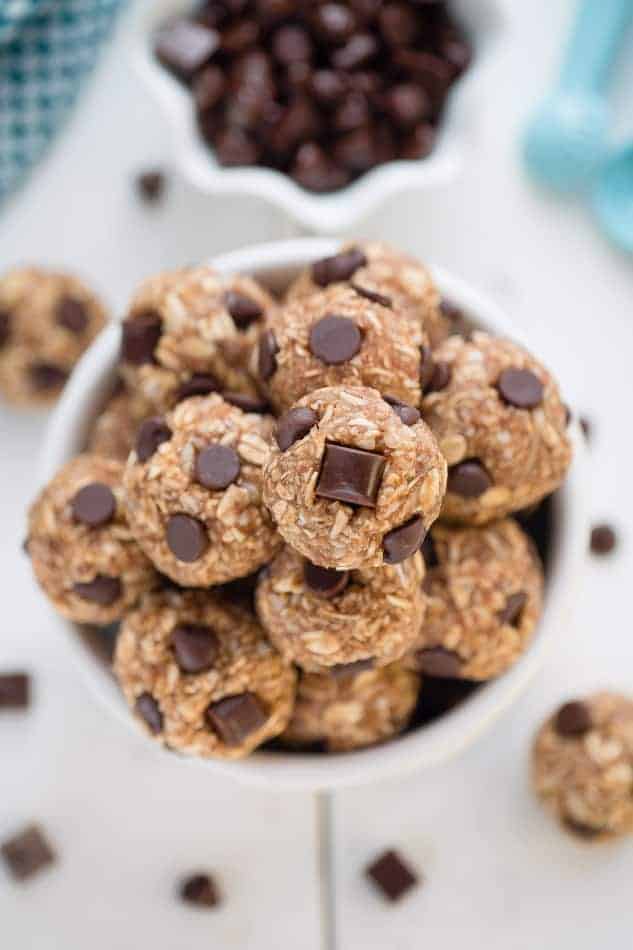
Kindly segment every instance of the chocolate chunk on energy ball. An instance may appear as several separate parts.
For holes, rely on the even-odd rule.
[[[339,365],[350,360],[359,352],[362,342],[362,335],[354,321],[346,317],[331,314],[318,321],[310,330],[309,345],[311,353],[327,365]]]
[[[119,578],[98,574],[93,580],[86,582],[78,582],[73,585],[74,592],[82,599],[101,606],[110,606],[122,596],[122,585]]]
[[[268,718],[268,713],[258,696],[250,692],[245,692],[234,696],[230,696],[209,705],[206,712],[207,722],[215,731],[226,746],[239,746],[249,735],[262,727]]]
[[[460,495],[465,498],[471,498],[478,497],[492,486],[492,480],[482,464],[476,459],[470,459],[450,467],[448,472],[447,491]]]
[[[69,296],[66,296],[61,298],[56,307],[56,313],[57,323],[65,328],[78,337],[86,328],[89,321],[89,315],[82,301]]]
[[[393,397],[387,396],[383,396],[384,400],[392,407],[394,411],[405,425],[410,426],[414,425],[420,420],[421,415],[418,409]]]
[[[172,644],[177,662],[181,670],[186,673],[199,673],[211,668],[218,654],[219,648],[218,638],[214,631],[208,626],[199,624],[178,624],[172,632]]]
[[[338,254],[316,261],[312,267],[312,276],[314,283],[321,287],[325,287],[332,283],[350,280],[356,271],[367,264],[367,259],[364,253],[358,248],[351,248]]]
[[[135,710],[138,716],[142,718],[152,733],[157,734],[161,732],[163,725],[163,717],[157,702],[150,693],[145,692],[138,697],[135,704]]]
[[[38,362],[31,365],[28,371],[32,386],[39,391],[45,392],[54,390],[63,387],[68,377],[68,372],[53,364],[44,362]]]
[[[315,491],[318,496],[358,506],[375,507],[385,465],[385,458],[379,454],[333,443],[327,443],[325,449],[321,470]]]
[[[151,458],[161,444],[170,439],[172,434],[169,428],[161,417],[151,417],[142,422],[137,434],[136,445],[135,447],[137,456],[139,462],[143,463]]]
[[[221,899],[219,889],[214,877],[206,873],[197,873],[184,879],[180,885],[179,892],[180,896],[183,901],[196,907],[209,909],[214,908],[220,905]]]
[[[419,650],[416,654],[416,658],[420,671],[430,676],[450,679],[459,676],[462,664],[461,658],[453,651],[437,646]]]
[[[605,555],[610,553],[615,549],[617,542],[617,536],[613,527],[609,524],[603,523],[594,526],[591,531],[590,540],[590,546],[591,552],[597,555]]]
[[[72,512],[75,520],[89,527],[96,527],[109,523],[116,513],[116,499],[109,486],[98,482],[93,482],[80,489],[72,500]]]
[[[392,308],[393,305],[392,298],[386,295],[364,287],[352,282],[351,285],[356,293],[368,300],[388,308]]]
[[[56,861],[56,855],[41,829],[36,825],[30,825],[21,832],[0,845],[0,852],[12,877],[17,881],[25,881]]]
[[[409,891],[420,882],[418,877],[400,855],[394,850],[387,850],[366,868],[366,875],[385,898],[392,902],[398,901]]]
[[[238,328],[243,330],[263,315],[263,309],[259,303],[247,295],[234,291],[227,291],[225,295],[225,303],[230,315]]]
[[[25,673],[17,672],[15,673],[0,673],[0,710],[5,709],[24,709],[28,707],[30,700],[30,676]]]
[[[387,533],[383,540],[383,551],[384,559],[387,564],[397,564],[410,557],[419,549],[423,541],[425,533],[424,522],[420,516],[414,516],[409,521]]]
[[[334,569],[324,568],[306,561],[304,567],[304,581],[309,590],[318,596],[328,599],[332,598],[343,592],[349,583],[350,577],[349,571],[339,571]]]
[[[542,402],[544,391],[543,385],[536,375],[527,369],[509,368],[502,372],[497,383],[497,388],[502,399],[508,404],[517,408],[526,409],[533,409]]]
[[[197,519],[185,514],[175,514],[170,517],[167,524],[166,540],[169,548],[177,559],[187,563],[191,563],[199,559],[204,553],[208,546],[208,538],[204,525]]]
[[[192,397],[206,395],[218,391],[219,387],[217,379],[211,373],[194,373],[189,379],[182,383],[178,391],[178,400],[179,402]]]
[[[513,625],[517,624],[524,607],[527,602],[527,596],[525,592],[521,591],[508,596],[505,607],[499,613],[499,618],[502,623]]]
[[[149,310],[125,320],[122,328],[121,361],[135,365],[142,365],[154,362],[154,353],[162,332],[162,319],[157,312]]]
[[[592,728],[591,714],[588,705],[581,701],[570,701],[561,707],[555,717],[554,724],[557,733],[564,737],[575,737],[583,735]]]
[[[240,473],[240,459],[236,451],[229,446],[218,443],[207,446],[198,453],[195,465],[195,473],[198,483],[211,490],[223,490],[236,481]]]
[[[281,451],[285,451],[302,438],[318,423],[317,413],[306,407],[298,407],[287,412],[279,419],[276,432],[276,441]]]
[[[276,355],[278,351],[278,346],[274,335],[272,331],[265,331],[260,338],[258,350],[258,373],[262,380],[267,381],[272,377],[276,369]]]

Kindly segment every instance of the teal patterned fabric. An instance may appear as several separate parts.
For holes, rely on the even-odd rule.
[[[124,0],[0,0],[0,203],[14,189],[44,152],[64,121],[76,100],[85,80],[95,64],[100,46],[109,33],[117,10]]]

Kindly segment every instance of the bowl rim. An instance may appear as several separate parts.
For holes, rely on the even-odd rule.
[[[543,615],[531,644],[514,666],[502,676],[483,685],[457,706],[433,722],[378,746],[334,756],[319,756],[262,751],[241,761],[228,761],[181,756],[177,758],[250,783],[289,789],[329,789],[374,782],[418,768],[434,766],[460,753],[490,726],[516,699],[541,666],[553,641],[568,625],[581,568],[586,559],[587,519],[582,475],[583,439],[575,419],[569,429],[575,456],[565,483],[554,496],[553,516],[555,529]],[[41,485],[47,482],[61,466],[79,450],[80,434],[95,414],[111,381],[119,346],[119,324],[113,323],[100,334],[78,363],[50,420],[38,467]],[[315,260],[336,252],[342,242],[331,239],[300,238],[250,246],[215,257],[210,263],[223,274],[246,272],[262,279],[277,272],[295,271]],[[101,702],[143,742],[148,742],[132,717],[114,679],[72,624],[53,612],[54,626]],[[505,313],[488,297],[442,268],[430,267],[442,294],[497,334],[523,342]]]

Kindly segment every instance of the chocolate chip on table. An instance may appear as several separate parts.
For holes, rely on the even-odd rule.
[[[216,442],[207,446],[197,454],[195,465],[195,476],[199,484],[211,490],[223,490],[236,481],[239,475],[241,466],[239,456],[233,448]]]
[[[383,396],[384,401],[388,403],[396,414],[406,426],[411,426],[416,424],[420,420],[421,415],[418,409],[391,396]]]
[[[159,203],[165,193],[166,185],[166,177],[164,173],[157,169],[144,171],[138,174],[136,178],[136,188],[139,196],[146,204],[155,204]]]
[[[224,297],[224,301],[229,313],[238,329],[243,330],[263,315],[263,310],[260,304],[255,300],[245,294],[231,290],[225,293]]]
[[[79,335],[84,332],[89,322],[89,318],[87,310],[83,302],[70,296],[63,296],[58,302],[55,311],[57,323],[67,329],[75,335]]]
[[[311,429],[318,423],[318,417],[316,413],[307,407],[298,407],[288,411],[278,420],[275,437],[280,450],[284,452],[295,443],[306,436]]]
[[[142,422],[137,432],[135,447],[137,458],[140,463],[144,463],[151,458],[161,444],[167,441],[171,438],[172,433],[162,417],[157,416],[146,419]]]
[[[141,365],[154,362],[154,353],[162,332],[162,318],[156,311],[148,310],[124,320],[122,328],[121,356],[122,362],[136,365]]]
[[[183,880],[179,889],[180,898],[186,903],[193,905],[199,908],[209,909],[218,907],[221,902],[220,892],[217,884],[214,878],[210,875],[206,873],[196,873]]]
[[[575,737],[583,735],[592,728],[591,712],[587,704],[581,701],[571,701],[561,706],[554,719],[554,727],[557,733],[563,737]]]
[[[258,350],[258,373],[262,380],[267,381],[273,376],[277,368],[276,355],[279,348],[273,331],[267,330],[260,336]]]
[[[312,326],[309,336],[309,347],[312,354],[327,365],[339,365],[352,359],[360,350],[362,343],[362,334],[353,319],[333,314],[324,317]]]
[[[29,825],[18,834],[0,844],[0,852],[11,875],[16,881],[25,881],[55,862],[56,856],[42,829],[36,825]]]
[[[480,496],[492,486],[492,480],[484,467],[478,459],[469,459],[450,467],[448,471],[447,491],[457,494],[465,498],[475,498]]]
[[[102,574],[97,574],[91,581],[85,582],[76,582],[73,586],[73,590],[81,599],[95,604],[101,606],[109,606],[116,602],[121,596],[123,591],[122,584],[119,578],[114,577]]]
[[[170,550],[177,559],[186,563],[192,563],[198,560],[207,550],[209,541],[205,527],[199,520],[185,513],[171,515],[167,523],[166,538],[167,544]]]
[[[605,522],[592,527],[590,538],[590,549],[592,553],[600,556],[612,553],[617,545],[617,536],[614,528]]]
[[[157,734],[161,732],[163,727],[163,716],[155,699],[149,692],[145,692],[137,697],[134,708],[136,713],[146,724],[153,734]]]
[[[365,872],[367,876],[384,897],[393,902],[397,901],[420,882],[418,877],[401,856],[394,849],[386,851],[367,867]]]
[[[203,396],[218,391],[219,387],[217,379],[211,373],[193,373],[191,377],[180,385],[177,396],[178,402],[196,396]]]
[[[311,271],[313,281],[320,287],[325,287],[333,283],[350,280],[357,270],[367,265],[367,259],[363,251],[358,248],[351,248],[336,255],[324,258],[313,263]]]
[[[213,55],[219,47],[220,37],[215,30],[185,18],[179,18],[168,23],[158,32],[154,48],[157,57],[164,66],[184,81],[190,81],[194,75]]]
[[[4,310],[0,310],[0,349],[2,349],[9,341],[11,333],[11,316],[10,312]]]
[[[33,363],[29,368],[29,377],[34,388],[39,391],[46,392],[52,391],[63,387],[67,381],[68,375],[67,371],[53,364],[44,362]]]
[[[205,714],[208,725],[215,731],[223,743],[230,747],[239,746],[249,735],[258,730],[266,723],[269,714],[261,699],[255,694],[251,692],[245,692],[240,694],[228,697],[213,703],[208,706]]]
[[[536,375],[529,370],[511,367],[502,372],[497,382],[497,389],[504,402],[514,407],[522,409],[531,409],[541,404],[543,399],[544,389],[543,385]]]
[[[104,483],[94,482],[81,488],[74,496],[71,504],[73,516],[76,521],[90,527],[97,527],[106,524],[112,520],[116,512],[116,499],[110,487]]]
[[[375,507],[386,462],[384,457],[380,454],[327,442],[315,495],[355,506]]]
[[[498,614],[499,621],[503,624],[507,624],[513,626],[517,626],[520,621],[521,614],[527,602],[527,594],[523,591],[519,591],[508,596],[504,608]]]
[[[270,404],[264,400],[241,393],[231,392],[222,392],[222,397],[224,401],[232,405],[246,413],[251,413],[264,414],[270,411]]]
[[[313,593],[320,597],[327,599],[337,596],[345,590],[349,583],[350,577],[349,571],[341,571],[322,567],[314,564],[309,561],[305,561],[304,568],[304,581],[307,588]]]
[[[0,709],[23,709],[28,707],[30,702],[30,676],[26,673],[17,672],[13,673],[0,673]]]
[[[343,664],[336,664],[328,668],[329,675],[337,679],[345,679],[366,671],[373,669],[375,665],[375,659],[371,657]]]
[[[392,308],[393,304],[391,297],[352,282],[351,285],[356,293],[372,302],[388,308]]]
[[[171,642],[178,665],[183,672],[195,674],[210,669],[213,665],[219,653],[219,643],[218,638],[214,631],[206,625],[189,623],[182,623],[175,627],[171,635]]]
[[[421,672],[433,677],[446,678],[454,678],[459,676],[462,664],[461,659],[457,653],[439,646],[417,650],[415,655],[418,666]]]
[[[420,516],[414,516],[404,524],[389,531],[383,538],[383,557],[386,564],[397,564],[412,556],[420,547],[424,538],[425,532],[424,522]]]

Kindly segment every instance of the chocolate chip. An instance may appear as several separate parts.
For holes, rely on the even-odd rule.
[[[125,320],[122,327],[121,358],[123,362],[135,365],[141,365],[154,362],[154,353],[162,332],[162,319],[156,311],[148,310]]]
[[[332,443],[326,443],[321,470],[316,489],[317,496],[339,501],[356,506],[375,507],[386,462],[383,455]]]
[[[217,443],[209,445],[197,454],[195,466],[195,475],[198,483],[211,490],[223,490],[236,481],[240,472],[240,459],[236,451],[232,447]]]
[[[367,265],[367,258],[360,248],[351,248],[336,255],[316,261],[312,267],[312,279],[319,287],[324,287],[336,282],[346,281],[350,279],[357,270]]]
[[[352,282],[351,285],[355,292],[366,299],[367,299],[384,307],[392,308],[393,304],[392,298],[386,295],[359,285],[356,283]]]
[[[420,386],[424,394],[433,376],[435,369],[435,365],[430,348],[423,345],[420,349],[420,363],[419,376]]]
[[[314,72],[311,77],[310,84],[310,88],[313,96],[319,104],[329,106],[334,104],[340,100],[346,90],[345,82],[339,73],[330,70],[322,69]]]
[[[269,715],[264,703],[257,695],[251,692],[245,692],[240,694],[227,697],[208,706],[205,715],[208,725],[216,732],[220,739],[226,746],[233,747],[241,745],[246,738],[265,724]]]
[[[192,79],[194,75],[213,55],[219,47],[220,37],[216,31],[192,20],[180,18],[170,22],[158,32],[154,48],[157,57],[164,66],[186,82]]]
[[[432,111],[432,105],[428,95],[419,84],[410,82],[396,85],[391,88],[385,98],[385,106],[388,113],[398,127],[407,129],[413,127],[422,120],[428,118]]]
[[[31,365],[28,370],[32,385],[37,390],[45,392],[56,390],[64,386],[68,377],[68,372],[53,364],[44,362],[39,362]]]
[[[162,198],[164,194],[166,186],[166,176],[161,170],[147,170],[138,174],[136,181],[137,192],[143,201],[149,204],[154,204],[159,202]]]
[[[439,646],[418,650],[415,655],[418,667],[421,672],[433,677],[448,678],[452,678],[459,677],[461,669],[462,663],[461,659],[457,653]]]
[[[279,349],[273,331],[268,330],[261,335],[259,340],[258,355],[258,372],[260,377],[265,381],[269,380],[275,373],[277,366],[276,355]]]
[[[591,441],[593,427],[590,419],[584,416],[580,416],[579,421],[580,426],[583,434],[587,442]]]
[[[23,709],[29,706],[30,699],[30,678],[28,674],[24,673],[4,673],[0,675],[0,709]]]
[[[348,585],[350,578],[350,571],[340,571],[319,566],[305,560],[304,567],[304,583],[311,592],[326,599],[330,599],[342,593]]]
[[[75,298],[68,296],[64,296],[58,302],[55,310],[57,323],[67,329],[75,335],[79,335],[83,333],[88,325],[89,319],[88,312],[83,302]]]
[[[448,473],[447,491],[451,492],[466,498],[474,498],[478,497],[488,490],[493,484],[492,480],[480,461],[476,459],[469,459],[450,467]]]
[[[419,883],[418,877],[395,850],[387,850],[366,868],[365,873],[385,898],[392,902],[399,900],[412,888]]]
[[[264,400],[249,396],[245,394],[232,392],[223,392],[222,397],[226,402],[238,408],[246,413],[266,414],[270,409],[270,405]]]
[[[10,339],[11,331],[11,315],[9,311],[0,310],[0,349],[4,348]]]
[[[0,852],[12,877],[17,881],[25,881],[56,861],[56,856],[51,846],[44,835],[43,831],[37,825],[30,825],[18,834],[6,841],[0,847]]]
[[[351,37],[355,30],[356,22],[353,12],[345,5],[341,3],[326,3],[316,9],[315,18],[316,28],[325,39],[335,44],[342,43]]]
[[[357,33],[343,46],[334,53],[331,58],[334,68],[346,71],[355,70],[371,61],[378,52],[378,43],[376,38],[368,33]]]
[[[177,398],[179,402],[197,396],[204,396],[217,391],[220,388],[217,380],[211,373],[193,373],[191,377],[180,385],[178,392]]]
[[[409,46],[414,44],[419,28],[419,19],[415,11],[405,3],[396,2],[388,4],[381,8],[379,15],[379,24],[381,33],[385,41],[391,46]]]
[[[595,839],[604,833],[604,828],[590,826],[580,822],[566,815],[562,820],[563,827],[572,834],[577,837],[587,840]]]
[[[407,160],[415,160],[427,157],[433,150],[436,143],[437,133],[433,125],[427,122],[422,122],[415,127],[402,141],[400,153],[401,158]]]
[[[384,401],[388,403],[396,414],[406,426],[413,426],[420,420],[421,416],[420,412],[414,407],[399,400],[394,397],[384,396]]]
[[[135,703],[135,712],[146,724],[153,734],[157,734],[161,732],[163,727],[163,716],[158,704],[154,697],[148,691],[140,694]]]
[[[171,515],[167,523],[166,538],[168,547],[177,559],[186,563],[196,562],[206,551],[209,543],[205,526],[197,519],[185,514]]]
[[[196,674],[210,669],[216,660],[219,650],[219,644],[218,637],[212,629],[205,625],[189,623],[183,623],[177,625],[172,632],[171,641],[175,656],[180,669],[185,673]]]
[[[362,342],[361,332],[354,321],[346,317],[330,314],[318,321],[311,329],[309,337],[309,347],[312,354],[327,365],[339,365],[352,359],[360,350]]]
[[[220,103],[226,91],[226,79],[220,67],[212,65],[206,67],[197,74],[192,84],[192,92],[196,106],[202,112],[212,109]]]
[[[373,669],[375,664],[375,659],[371,657],[347,663],[334,665],[329,668],[329,674],[336,679],[346,679],[357,675],[362,672]]]
[[[257,164],[259,157],[259,149],[256,143],[244,130],[237,128],[228,128],[221,133],[215,141],[215,154],[220,164],[227,167],[239,167]]]
[[[224,297],[224,301],[229,313],[238,329],[243,330],[247,328],[251,324],[263,316],[263,310],[260,304],[252,298],[242,293],[231,290],[225,293]]]
[[[439,564],[439,560],[435,543],[431,534],[427,534],[424,539],[421,546],[421,552],[427,569],[431,569],[437,567]]]
[[[333,160],[325,150],[315,142],[306,142],[300,146],[296,154],[294,162],[290,170],[291,176],[303,187],[311,191],[322,193],[334,191],[345,186],[351,180],[348,172]]]
[[[502,399],[508,404],[517,408],[526,409],[533,409],[543,401],[544,386],[536,375],[529,370],[516,368],[509,368],[502,372],[497,382],[497,389]]]
[[[519,625],[522,612],[527,602],[527,595],[523,590],[512,594],[507,597],[505,606],[498,614],[498,618],[501,624],[507,624],[513,626]]]
[[[371,111],[368,97],[362,92],[351,90],[337,106],[333,118],[333,123],[337,132],[348,132],[368,126],[371,116]]]
[[[451,378],[451,369],[448,363],[442,362],[437,362],[434,366],[433,372],[429,381],[424,391],[425,394],[441,391],[447,387]]]
[[[179,892],[182,900],[186,903],[194,905],[200,908],[216,908],[221,902],[220,894],[216,881],[212,876],[203,873],[199,873],[189,877],[182,882]]]
[[[299,407],[288,411],[278,420],[275,438],[281,451],[285,451],[297,441],[305,437],[308,433],[318,422],[318,416],[314,411],[306,407]]]
[[[604,555],[612,553],[617,544],[617,536],[615,530],[611,525],[605,523],[593,526],[590,537],[590,546],[591,552],[597,555]]]
[[[123,591],[122,584],[119,578],[114,577],[102,574],[97,574],[91,581],[85,582],[78,582],[73,585],[73,590],[81,599],[95,604],[101,606],[109,606],[116,602],[121,596]]]
[[[112,520],[116,511],[116,499],[110,487],[104,483],[93,482],[80,489],[75,495],[71,504],[73,516],[76,521],[91,527],[102,526]]]
[[[137,433],[135,449],[138,461],[143,463],[153,456],[160,445],[171,438],[172,432],[161,417],[150,417],[142,422]]]
[[[570,701],[562,706],[558,711],[554,720],[554,727],[556,732],[561,736],[566,738],[580,736],[589,731],[592,727],[592,721],[590,709],[587,704],[581,701]]]
[[[389,531],[383,538],[383,557],[386,564],[397,564],[412,556],[421,546],[425,532],[424,522],[420,516],[415,516],[402,525]]]

